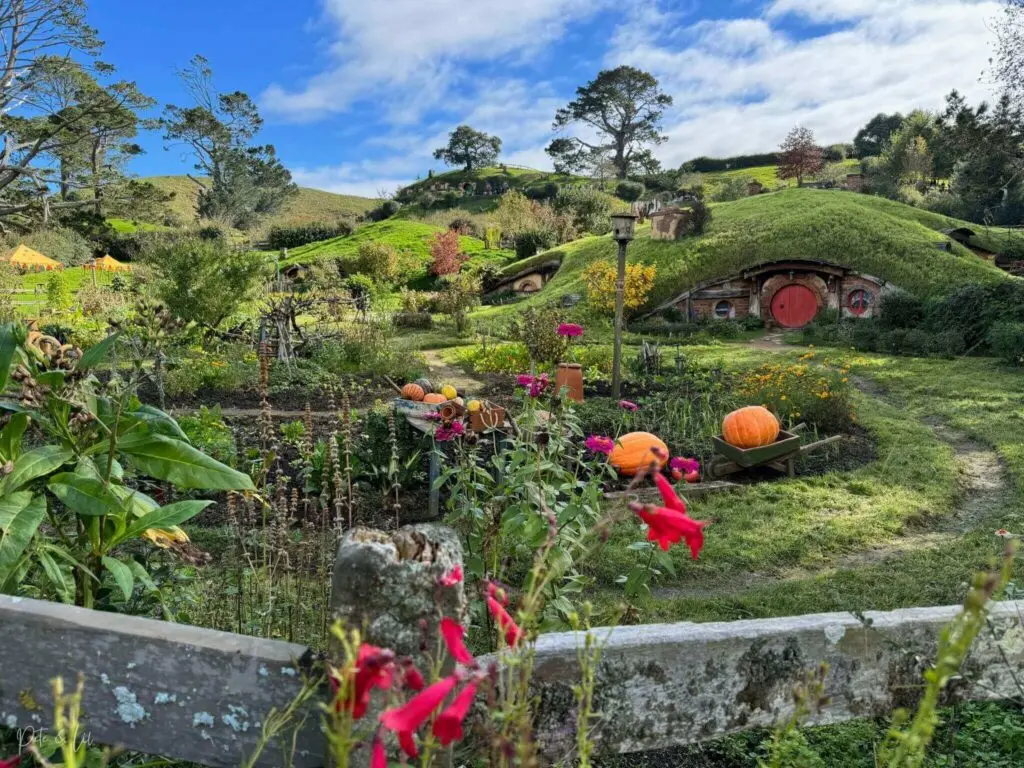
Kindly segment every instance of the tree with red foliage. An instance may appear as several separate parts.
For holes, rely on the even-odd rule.
[[[459,272],[462,265],[469,257],[459,252],[459,233],[454,230],[448,230],[442,233],[437,233],[431,242],[430,246],[432,261],[430,268],[430,274],[437,276],[451,275]]]
[[[816,144],[814,134],[810,129],[798,125],[792,129],[780,146],[780,155],[777,173],[780,179],[796,178],[798,186],[802,186],[804,177],[813,175],[821,171],[825,164],[823,149]]]

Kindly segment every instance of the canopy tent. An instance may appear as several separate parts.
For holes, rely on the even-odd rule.
[[[62,264],[30,248],[21,243],[6,260],[17,268],[29,271],[37,271],[64,270]]]
[[[132,269],[131,265],[120,262],[108,254],[102,257],[95,259],[90,263],[85,265],[85,269],[95,269],[100,271],[117,272],[125,271],[130,272]]]

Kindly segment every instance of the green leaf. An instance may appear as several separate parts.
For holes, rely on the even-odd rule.
[[[135,560],[129,560],[128,565],[137,581],[143,585],[147,590],[154,592],[159,592],[159,589],[143,565]]]
[[[65,575],[63,570],[46,549],[40,549],[37,554],[39,560],[47,577],[53,585],[61,599],[62,602],[69,603],[74,603],[74,594]]]
[[[146,405],[140,405],[131,415],[147,425],[151,434],[160,434],[179,439],[186,442],[190,442],[187,436],[175,419],[160,409]]]
[[[11,366],[15,352],[17,348],[17,342],[14,336],[13,329],[9,324],[0,327],[0,392],[4,391],[8,382]]]
[[[131,570],[128,565],[112,557],[102,557],[102,564],[112,575],[115,581],[122,591],[126,600],[130,600],[134,586],[134,578]]]
[[[24,413],[16,413],[10,417],[8,423],[0,433],[0,453],[4,460],[14,460],[20,451],[21,441],[30,421],[28,414]]]
[[[46,514],[46,505],[43,497],[25,493],[12,495],[3,499],[4,507],[0,514],[4,523],[0,528],[0,584],[6,582],[11,573],[18,567],[21,556],[28,545]],[[8,504],[13,501],[13,506]]]
[[[77,366],[78,370],[87,370],[93,368],[104,360],[107,354],[116,342],[120,333],[114,333],[92,347],[84,353]]]
[[[133,522],[125,531],[119,540],[134,538],[142,534],[145,530],[152,529],[166,530],[191,519],[213,502],[206,500],[189,500],[174,503],[155,510]]]
[[[24,453],[15,461],[13,471],[0,482],[0,496],[5,495],[20,488],[35,479],[48,474],[59,468],[73,457],[73,452],[58,445],[47,445]]]
[[[76,514],[82,516],[124,515],[126,511],[120,499],[113,491],[111,486],[107,486],[101,480],[81,474],[66,472],[54,476],[48,485],[48,490]]]
[[[163,435],[132,435],[119,443],[118,447],[139,471],[154,478],[170,482],[180,488],[226,490],[256,490],[250,477],[219,462],[186,443]]]

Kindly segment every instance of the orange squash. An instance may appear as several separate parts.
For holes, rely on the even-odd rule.
[[[423,401],[425,394],[423,388],[417,384],[413,383],[409,383],[402,387],[401,392],[402,398],[413,401]]]
[[[436,393],[429,393],[423,396],[423,402],[429,404],[439,404],[447,402],[447,399],[444,395]]]
[[[622,436],[617,440],[608,461],[621,474],[627,476],[635,476],[640,470],[645,469],[655,462],[659,467],[663,467],[668,460],[669,452],[665,443],[659,437],[647,432],[633,432]]]
[[[729,414],[724,418],[722,427],[723,437],[726,442],[738,448],[745,449],[755,448],[771,444],[777,439],[780,431],[780,424],[775,415],[762,406],[749,406],[737,410]]]

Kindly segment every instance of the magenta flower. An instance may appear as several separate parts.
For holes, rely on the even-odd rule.
[[[619,400],[619,407],[623,409],[628,411],[633,412],[637,411],[639,407],[637,404],[627,400]]]
[[[543,393],[550,383],[548,374],[545,373],[535,378],[533,382],[529,386],[529,394],[531,398],[537,398]]]
[[[588,450],[594,453],[600,453],[606,455],[610,455],[615,447],[615,442],[613,438],[603,436],[591,435],[585,440],[585,445]]]
[[[437,442],[445,442],[450,441],[465,434],[465,429],[462,422],[454,422],[448,426],[443,425],[438,427],[435,433],[434,437]]]
[[[522,387],[529,387],[535,382],[535,377],[531,375],[525,374],[521,374],[517,376],[517,384]]]
[[[557,330],[558,335],[565,337],[573,338],[578,337],[583,335],[583,329],[580,325],[572,323],[561,323]]]
[[[684,479],[688,483],[694,483],[699,481],[700,477],[700,464],[696,459],[690,458],[674,457],[670,462],[670,468],[673,478],[677,480]]]

